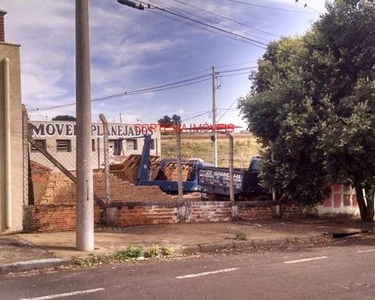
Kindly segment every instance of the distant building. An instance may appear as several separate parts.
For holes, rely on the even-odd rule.
[[[76,123],[68,121],[29,121],[30,130],[32,131],[32,136],[37,143],[51,154],[62,164],[69,170],[76,170]],[[144,135],[150,132],[141,124],[133,124],[113,123],[108,125],[109,139],[109,155],[110,161],[118,161],[131,154],[141,154],[144,142]],[[102,123],[92,123],[92,138],[91,142],[92,154],[92,165],[94,169],[99,169],[104,167],[104,160],[105,154],[103,136],[103,127]],[[152,130],[152,141],[150,155],[160,155],[161,144],[160,135],[160,126]],[[46,159],[35,147],[30,147],[30,159],[36,162],[53,169],[53,164]]]

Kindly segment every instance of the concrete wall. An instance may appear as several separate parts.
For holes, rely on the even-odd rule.
[[[355,192],[350,186],[346,186],[337,184],[332,185],[332,192],[331,196],[324,201],[323,204],[316,207],[317,215],[336,214],[359,215],[359,209]]]
[[[21,93],[20,70],[20,59],[19,46],[5,43],[0,43],[0,129],[0,234],[22,231],[23,207],[23,156],[22,123]],[[11,178],[12,182],[11,191],[12,195],[11,199],[12,205],[12,227],[7,230],[6,225],[5,212],[6,208],[5,203],[5,157],[4,136],[5,132],[4,125],[4,79],[3,58],[8,57],[10,62],[10,102],[11,114],[11,165],[12,171]]]

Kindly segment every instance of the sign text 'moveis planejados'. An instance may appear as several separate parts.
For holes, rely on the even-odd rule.
[[[32,137],[51,137],[55,136],[62,137],[72,137],[76,136],[76,124],[73,122],[31,122],[30,124],[32,131]],[[108,132],[109,136],[114,137],[128,137],[141,136],[147,133],[141,124],[108,124]],[[103,125],[99,123],[95,123],[91,125],[92,136],[95,137],[103,136]],[[150,130],[148,127],[148,132],[154,133],[157,129]]]
[[[206,123],[202,124],[187,124],[183,123],[178,125],[172,124],[165,125],[157,124],[144,124],[108,124],[108,132],[110,137],[128,137],[141,136],[149,133],[153,134],[156,132],[167,132],[171,133],[176,132],[206,133],[211,132],[233,132],[235,127],[233,124],[218,124],[214,125]],[[31,122],[30,124],[32,128],[32,133],[34,137],[51,137],[55,136],[64,137],[72,137],[76,135],[76,126],[75,122]],[[91,127],[93,137],[103,136],[103,125],[100,123],[94,123]]]

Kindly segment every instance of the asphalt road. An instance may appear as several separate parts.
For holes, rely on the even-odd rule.
[[[66,299],[130,299],[134,300],[143,299],[195,299],[215,300],[222,299],[329,299],[375,299],[375,237],[367,237],[343,240],[334,245],[327,247],[300,249],[292,248],[268,252],[264,251],[256,254],[247,253],[207,255],[200,257],[192,257],[181,259],[172,259],[165,261],[154,260],[125,264],[120,264],[51,272],[43,272],[0,276],[0,299],[8,300],[19,299],[31,300]]]

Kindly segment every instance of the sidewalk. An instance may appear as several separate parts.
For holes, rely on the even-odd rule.
[[[157,225],[120,228],[97,228],[95,234],[95,250],[90,254],[110,254],[125,248],[130,245],[136,246],[140,245],[147,247],[154,245],[172,247],[176,250],[176,254],[189,254],[199,252],[211,252],[226,248],[265,246],[274,246],[289,243],[298,243],[307,244],[325,237],[332,237],[333,232],[339,233],[362,230],[373,230],[375,224],[367,224],[357,220],[350,220],[340,221],[313,219],[303,219],[294,221],[272,220],[261,220],[246,222],[216,223]],[[71,263],[72,258],[85,257],[91,253],[76,251],[75,246],[75,232],[54,232],[52,233],[38,233],[22,234],[0,237],[0,273],[46,267]],[[246,237],[248,241],[234,241],[237,232]]]

